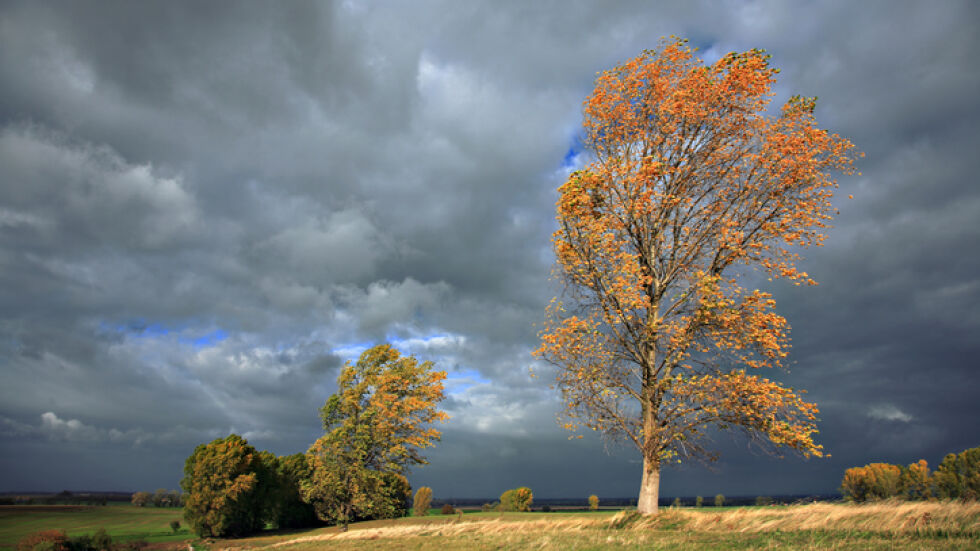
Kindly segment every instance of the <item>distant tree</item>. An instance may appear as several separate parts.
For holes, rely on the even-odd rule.
[[[183,505],[181,493],[177,490],[170,490],[168,497],[169,505],[176,508],[178,507],[182,507]]]
[[[490,503],[484,503],[481,507],[481,511],[484,512],[491,512],[495,507],[495,505]]]
[[[513,498],[514,510],[522,512],[530,512],[533,502],[533,494],[530,488],[526,487],[520,487],[514,490]]]
[[[558,273],[566,288],[567,303],[552,302],[537,354],[557,367],[557,384],[565,403],[566,428],[584,426],[637,446],[644,461],[637,510],[644,515],[657,512],[661,467],[688,457],[714,458],[702,445],[711,427],[739,429],[774,447],[785,447],[806,456],[822,456],[822,447],[814,442],[818,408],[793,389],[751,373],[761,367],[781,367],[789,346],[788,325],[768,292],[743,288],[742,275],[756,269],[797,284],[814,282],[794,265],[802,248],[820,244],[833,213],[834,171],[850,173],[854,157],[851,142],[815,126],[815,98],[794,96],[776,113],[767,112],[777,72],[762,49],[727,54],[706,66],[683,40],[676,38],[599,75],[584,108],[582,141],[593,161],[558,188],[558,228],[553,237]]]
[[[430,487],[425,487],[423,486],[418,489],[414,497],[413,506],[415,516],[427,516],[431,507],[432,491]]]
[[[541,507],[541,512],[551,512],[552,510],[550,506],[546,504]]]
[[[450,504],[447,503],[442,506],[440,510],[441,514],[446,515],[450,515],[455,513],[456,511],[455,507],[454,507]]]
[[[755,506],[768,506],[773,504],[773,498],[768,496],[757,496],[755,500]]]
[[[148,492],[142,491],[138,491],[133,494],[131,502],[135,506],[139,507],[143,507],[147,505],[151,501],[152,497]]]
[[[171,521],[169,525],[173,533],[176,534],[179,530],[181,526],[181,525],[180,521],[175,519]]]
[[[515,511],[514,492],[516,491],[513,489],[508,489],[501,494],[497,508],[498,511],[505,512]]]
[[[701,496],[697,496],[696,499],[696,507],[699,508],[703,507],[703,497]]]
[[[413,356],[403,356],[392,346],[385,344],[366,350],[354,365],[346,363],[338,379],[338,391],[327,400],[320,413],[326,433],[307,451],[313,475],[301,488],[305,501],[312,504],[321,519],[341,524],[344,530],[354,518],[363,518],[391,508],[377,501],[381,495],[391,496],[385,488],[399,482],[383,473],[402,475],[410,466],[428,463],[419,452],[440,439],[440,432],[428,424],[448,419],[448,415],[437,409],[437,403],[444,398],[442,381],[447,377],[444,371],[434,371],[432,362],[419,363]]]
[[[899,466],[883,463],[872,463],[862,467],[855,467],[846,470],[840,490],[845,500],[859,502],[872,500],[885,499],[899,495],[901,490],[901,478],[902,470]]]
[[[680,498],[676,496],[672,503],[672,507],[676,508],[680,508],[682,506],[682,502]]]
[[[956,454],[948,454],[942,461],[933,475],[937,494],[942,498],[953,499],[976,500],[980,497],[980,447],[975,447]]]
[[[919,461],[901,469],[900,478],[900,483],[901,491],[907,499],[916,500],[922,500],[930,498],[932,495],[931,487],[932,483],[927,463],[924,459],[920,459]]]
[[[599,506],[599,499],[597,495],[594,494],[589,496],[588,501],[590,510],[598,510]]]
[[[258,452],[240,436],[233,434],[223,439],[217,439],[208,444],[199,445],[186,460],[181,486],[187,494],[184,511],[184,518],[195,533],[202,537],[217,537],[240,536],[263,529],[264,502],[269,484]]]
[[[167,507],[171,506],[170,498],[170,494],[167,490],[163,488],[159,488],[154,492],[152,500],[154,507]]]
[[[716,507],[720,507],[724,506],[725,500],[725,496],[722,494],[717,494],[714,499],[714,504]]]

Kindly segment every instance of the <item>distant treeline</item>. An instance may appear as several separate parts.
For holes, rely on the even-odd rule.
[[[980,446],[962,451],[958,454],[951,453],[946,456],[934,472],[930,472],[927,462],[921,459],[915,463],[905,466],[882,463],[871,463],[862,467],[855,467],[846,470],[841,485],[841,493],[846,501],[862,502],[893,498],[913,500],[952,499],[972,501],[980,499]]]
[[[0,493],[0,505],[82,505],[99,506],[111,503],[126,503],[130,502],[132,494],[128,492],[73,492],[66,490],[58,493],[32,492]]]
[[[768,502],[774,504],[791,504],[804,502],[825,501],[835,501],[841,498],[836,494],[792,494],[785,495],[761,496]],[[545,506],[555,509],[589,509],[590,505],[586,497],[576,498],[534,498],[534,505],[536,509]],[[432,502],[433,506],[438,508],[444,504],[449,504],[458,508],[471,509],[478,509],[493,498],[450,498],[442,499],[434,498]],[[633,497],[600,497],[600,504],[601,508],[614,507],[636,507],[638,498]],[[760,495],[742,496],[724,496],[723,502],[725,506],[747,506],[759,504]],[[673,505],[679,498],[681,506],[697,506],[697,496],[671,496],[660,498],[659,503],[662,507]],[[713,506],[715,496],[707,496],[703,501],[703,506]]]

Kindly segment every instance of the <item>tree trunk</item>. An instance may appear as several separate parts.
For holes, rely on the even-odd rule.
[[[643,473],[637,508],[638,512],[642,514],[656,514],[658,511],[659,493],[660,477],[660,467],[659,462],[645,457],[643,467]]]

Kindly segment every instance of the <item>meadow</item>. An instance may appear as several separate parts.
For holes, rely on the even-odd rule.
[[[980,503],[893,501],[867,504],[817,503],[787,506],[703,508],[665,508],[655,517],[644,517],[630,511],[499,513],[468,512],[463,514],[416,517],[356,523],[345,533],[334,527],[264,534],[251,538],[199,541],[183,529],[177,535],[169,534],[169,521],[179,516],[179,510],[113,506],[10,513],[12,508],[0,508],[0,547],[10,549],[20,536],[37,530],[57,528],[75,536],[104,526],[113,537],[142,537],[155,549],[183,547],[192,542],[196,549],[275,549],[283,551],[301,551],[319,549],[362,550],[442,549],[455,550],[528,549],[555,550],[639,549],[647,550],[714,549],[886,550],[897,549],[980,549]]]
[[[90,534],[103,527],[115,542],[143,540],[149,543],[181,543],[196,537],[183,525],[175,535],[170,526],[170,521],[179,520],[184,525],[181,508],[136,507],[131,505],[86,506],[77,505],[1,505],[0,510],[0,550],[13,549],[21,538],[29,534],[43,530],[63,530],[70,536]]]

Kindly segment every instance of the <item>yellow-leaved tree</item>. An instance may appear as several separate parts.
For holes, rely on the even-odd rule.
[[[597,77],[595,90],[584,104],[584,145],[594,160],[582,170],[574,172],[558,190],[557,215],[559,227],[553,238],[558,273],[566,286],[566,302],[552,301],[537,354],[557,367],[557,385],[564,399],[566,428],[586,427],[633,443],[644,457],[638,512],[657,512],[661,466],[688,456],[714,457],[700,438],[708,427],[738,428],[768,444],[790,448],[805,456],[822,456],[822,447],[814,442],[817,406],[802,399],[800,393],[752,372],[761,367],[779,367],[788,353],[788,322],[775,312],[770,293],[744,288],[745,271],[760,267],[770,277],[814,284],[807,274],[795,268],[799,249],[820,243],[834,209],[830,200],[837,185],[831,172],[851,173],[856,154],[850,141],[815,127],[815,98],[793,96],[774,117],[766,113],[777,70],[770,67],[764,50],[731,53],[706,66],[683,40],[674,38]]]

